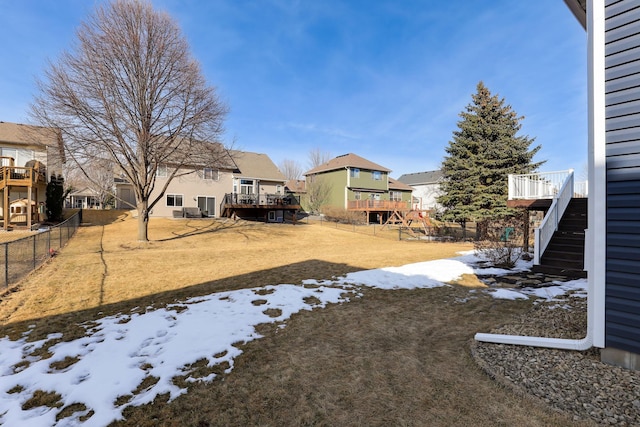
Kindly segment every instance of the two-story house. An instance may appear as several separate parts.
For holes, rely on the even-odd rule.
[[[60,133],[54,129],[50,128],[6,122],[0,122],[0,203],[0,211],[2,215],[3,226],[6,231],[11,226],[24,226],[31,229],[32,224],[44,220],[44,209],[46,198],[46,188],[48,180],[51,175],[62,175],[63,154]]]
[[[222,155],[217,156],[213,165],[210,160],[194,161],[180,167],[173,179],[169,182],[161,199],[151,210],[150,217],[235,217],[273,222],[282,222],[286,212],[294,213],[300,208],[297,199],[286,195],[284,189],[286,179],[267,154],[231,150],[227,151],[220,147]],[[130,209],[136,205],[132,185],[121,177],[115,181],[116,207]],[[158,168],[154,191],[150,200],[155,199],[166,185],[173,167],[169,165]]]
[[[411,187],[389,177],[391,170],[352,153],[348,153],[335,158],[306,172],[307,191],[316,183],[320,182],[328,189],[326,198],[321,205],[347,210],[363,212],[368,222],[386,221],[395,211],[406,212],[411,210]]]
[[[249,219],[263,220],[267,222],[283,222],[286,214],[294,218],[296,213],[300,208],[299,198],[288,194],[285,190],[286,178],[273,162],[267,154],[239,151],[232,151],[231,154],[237,167],[233,174],[233,189],[226,196],[222,207],[224,216],[230,217],[234,216]]]

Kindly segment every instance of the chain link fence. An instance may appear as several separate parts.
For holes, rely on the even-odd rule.
[[[315,224],[335,229],[374,236],[391,240],[432,242],[430,241],[450,241],[454,242],[465,241],[473,241],[476,237],[476,223],[467,223],[466,227],[462,228],[459,224],[453,223],[441,223],[437,226],[427,227],[407,227],[399,225],[364,224],[360,222],[345,220],[341,221],[329,220],[325,219],[321,216],[308,216],[297,221],[300,223]]]
[[[64,246],[75,233],[82,220],[82,211],[79,211],[60,224],[46,229],[39,230],[36,234],[16,240],[0,244],[0,273],[2,277],[0,283],[6,289],[9,285],[17,282],[22,278],[37,268]]]

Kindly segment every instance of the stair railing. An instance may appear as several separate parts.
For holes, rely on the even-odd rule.
[[[570,170],[558,192],[554,195],[552,203],[540,226],[535,231],[534,258],[534,265],[539,265],[541,258],[553,235],[558,228],[559,223],[574,194],[574,177],[573,170]]]

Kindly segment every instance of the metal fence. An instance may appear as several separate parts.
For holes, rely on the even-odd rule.
[[[340,230],[370,235],[391,240],[421,241],[425,242],[440,241],[471,241],[476,239],[476,224],[471,222],[467,224],[465,229],[461,228],[459,224],[455,223],[442,223],[436,227],[408,227],[396,225],[382,225],[373,223],[369,224],[358,223],[354,221],[333,221],[324,219],[322,216],[312,218],[308,216],[306,218],[298,219],[298,222],[303,223],[315,224]]]
[[[50,228],[38,230],[37,234],[16,240],[0,244],[0,270],[3,274],[0,283],[6,288],[11,284],[15,283],[42,264],[64,246],[75,233],[82,220],[82,211],[79,211],[63,222]]]

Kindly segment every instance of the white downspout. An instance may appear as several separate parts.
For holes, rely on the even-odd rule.
[[[606,243],[606,203],[596,203],[597,200],[606,200],[605,105],[605,42],[604,38],[605,8],[602,0],[587,0],[588,69],[588,129],[588,165],[589,171],[588,228],[585,232],[585,266],[588,271],[587,334],[583,339],[566,339],[479,333],[475,335],[476,341],[517,345],[575,350],[586,350],[593,346],[604,347],[604,335]]]

